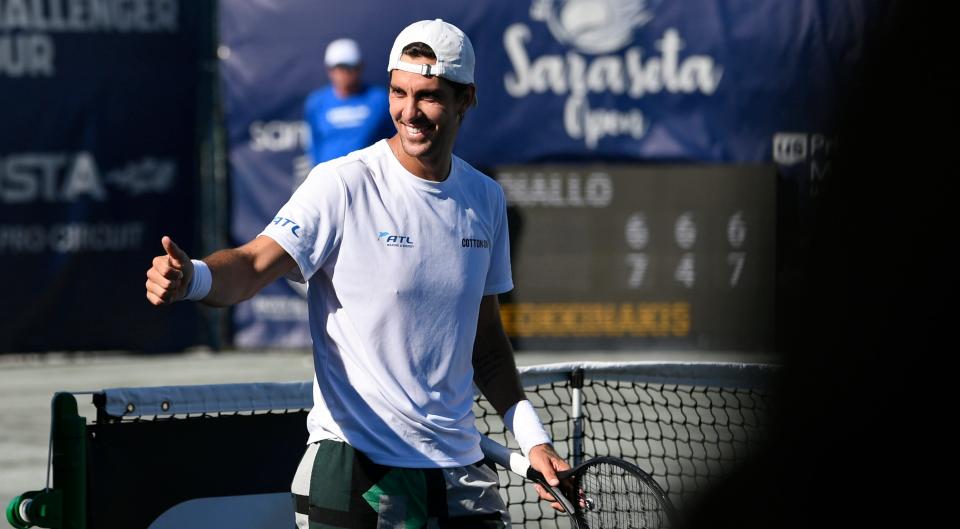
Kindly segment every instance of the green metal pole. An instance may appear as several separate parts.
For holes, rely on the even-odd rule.
[[[68,393],[56,393],[53,402],[53,455],[54,489],[63,492],[62,529],[86,529],[86,419],[79,415],[75,397]]]

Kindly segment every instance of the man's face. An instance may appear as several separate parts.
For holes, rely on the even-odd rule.
[[[332,87],[340,94],[350,94],[356,91],[360,84],[361,70],[360,66],[353,66],[339,65],[328,69],[328,74]]]
[[[428,77],[400,70],[392,70],[390,80],[389,109],[400,138],[401,145],[405,154],[412,157],[429,159],[449,155],[452,151],[454,140],[459,127],[460,116],[467,109],[464,101],[456,101],[454,87],[435,76]],[[402,61],[417,64],[433,64],[437,61],[428,58],[403,55]]]

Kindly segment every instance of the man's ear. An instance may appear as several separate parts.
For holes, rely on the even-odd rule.
[[[476,96],[476,87],[473,85],[467,85],[467,90],[463,93],[464,95],[463,99],[460,103],[460,108],[458,113],[463,116],[466,112],[474,103]]]

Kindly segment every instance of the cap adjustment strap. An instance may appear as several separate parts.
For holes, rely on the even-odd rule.
[[[397,60],[395,66],[396,69],[425,76],[442,76],[444,72],[443,62],[439,60],[437,64],[415,64]]]

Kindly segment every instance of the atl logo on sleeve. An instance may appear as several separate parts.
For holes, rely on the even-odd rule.
[[[379,231],[377,239],[389,247],[412,248],[414,244],[410,237],[405,235],[399,235],[391,234],[386,231]]]
[[[299,238],[299,234],[296,232],[301,228],[295,221],[279,216],[277,216],[273,219],[272,224],[282,227],[289,227],[292,233],[295,237]]]

